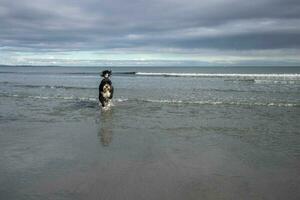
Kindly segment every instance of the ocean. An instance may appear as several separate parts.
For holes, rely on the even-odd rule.
[[[300,67],[113,67],[109,68],[93,67],[57,67],[1,66],[0,74],[0,199],[24,199],[28,200],[43,199],[140,199],[173,199],[296,199],[300,198]],[[102,110],[98,104],[98,87],[101,80],[100,72],[105,69],[112,69],[111,79],[115,90],[112,107],[108,110]]]

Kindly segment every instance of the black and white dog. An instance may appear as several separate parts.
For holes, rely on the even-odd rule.
[[[111,100],[113,97],[114,88],[113,88],[111,80],[109,79],[112,73],[110,70],[104,70],[101,75],[103,78],[99,86],[99,100],[103,108],[109,105]]]

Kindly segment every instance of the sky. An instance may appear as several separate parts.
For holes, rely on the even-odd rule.
[[[300,66],[300,0],[294,0],[155,0],[0,0],[0,65],[51,65],[74,66]]]

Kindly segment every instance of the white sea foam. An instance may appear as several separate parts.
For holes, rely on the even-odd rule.
[[[221,78],[235,78],[254,79],[265,79],[263,78],[270,79],[296,80],[300,80],[300,74],[239,74],[231,73],[233,74],[221,73],[223,74],[217,73],[164,73],[146,72],[137,72],[136,75],[145,76],[162,76],[181,77],[194,77]]]
[[[136,102],[146,102],[150,103],[167,104],[189,105],[222,105],[243,106],[260,106],[281,107],[300,107],[300,103],[284,102],[259,102],[237,101],[212,101],[208,100],[204,101],[199,100],[199,101],[195,100],[195,101],[186,100],[170,99],[131,99],[120,97],[122,98],[117,98],[113,99],[112,104],[112,106],[114,102],[116,103],[129,102],[127,101]],[[45,100],[54,99],[72,100],[77,101],[83,101],[98,102],[98,99],[94,97],[86,97],[64,96],[25,96],[14,94],[12,95],[7,95],[5,96],[19,98],[28,98]]]
[[[128,98],[116,98],[118,99],[114,99],[113,101],[118,102],[125,102],[129,100]]]
[[[14,97],[19,97],[37,99],[56,99],[71,100],[88,101],[97,101],[97,99],[92,97],[83,97],[67,96],[27,96],[11,95]]]
[[[286,80],[288,79],[280,80],[269,80],[263,79],[261,80],[257,79],[253,81],[258,84],[284,84],[282,85],[289,84],[300,84],[300,79],[294,79]]]
[[[81,101],[97,101],[97,98],[89,97],[81,97],[77,98],[73,98],[73,99],[77,99]]]
[[[173,100],[164,100],[166,99],[161,100],[149,99],[145,99],[141,101],[153,103],[173,104],[186,104],[205,105],[227,105],[246,106],[265,106],[284,107],[295,107],[300,106],[299,104],[291,103],[270,102],[251,102],[233,101],[229,102],[223,101],[191,101]]]

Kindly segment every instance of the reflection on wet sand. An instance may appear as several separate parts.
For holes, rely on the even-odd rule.
[[[103,127],[101,128],[100,129],[98,135],[100,138],[100,140],[103,146],[109,146],[109,145],[112,141],[112,132],[111,128]]]
[[[113,119],[112,112],[113,114],[112,110],[106,110],[101,112],[99,124],[99,129],[98,136],[100,139],[101,144],[105,147],[110,145],[109,144],[112,142],[112,129],[113,125],[112,120]]]

